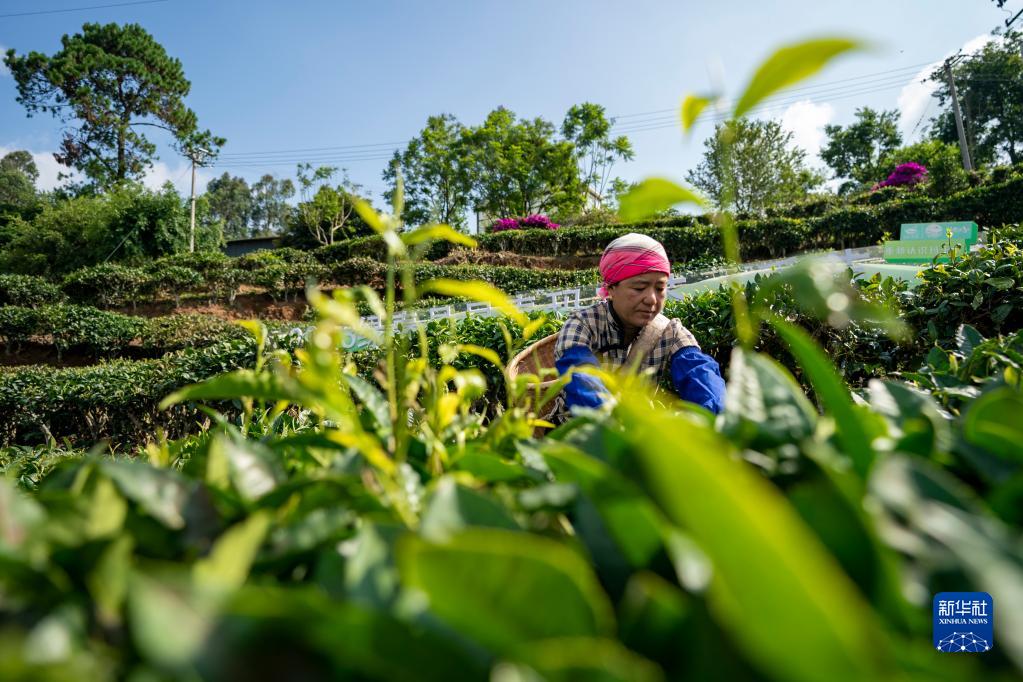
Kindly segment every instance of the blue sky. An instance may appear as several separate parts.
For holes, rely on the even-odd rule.
[[[252,180],[265,173],[291,178],[298,160],[341,166],[377,200],[385,187],[380,175],[392,150],[421,130],[429,114],[451,113],[466,125],[476,125],[499,104],[524,117],[541,116],[559,125],[569,106],[588,100],[603,105],[633,142],[636,160],[618,166],[615,173],[631,181],[658,174],[679,179],[697,163],[711,124],[701,122],[688,140],[680,132],[675,111],[687,91],[707,92],[713,82],[724,81],[726,95],[737,96],[756,64],[785,42],[823,35],[848,35],[871,41],[874,50],[845,58],[795,90],[783,93],[757,115],[781,119],[813,157],[821,141],[824,123],[849,123],[857,106],[901,108],[905,133],[918,137],[936,106],[918,81],[926,66],[961,48],[974,49],[1007,17],[991,0],[735,0],[731,2],[562,0],[476,1],[377,0],[373,2],[294,0],[290,2],[173,0],[61,13],[55,10],[119,3],[131,0],[1,0],[0,14],[53,11],[47,14],[0,17],[0,48],[54,53],[63,34],[76,32],[84,22],[141,23],[182,65],[193,86],[187,102],[204,126],[229,139],[217,167],[200,170],[199,185],[225,170]],[[53,185],[58,168],[50,155],[60,140],[60,122],[48,116],[26,117],[9,73],[0,73],[0,152],[25,148],[36,154],[44,186]],[[189,165],[164,144],[148,182],[156,186],[169,179],[187,193]],[[1023,10],[1023,0],[1008,0],[1005,10]]]

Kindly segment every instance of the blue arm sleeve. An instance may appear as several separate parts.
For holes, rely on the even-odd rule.
[[[699,405],[716,414],[724,410],[725,386],[718,363],[696,347],[686,347],[679,350],[672,356],[670,367],[672,381],[675,391],[682,399]]]
[[[608,392],[602,382],[596,377],[583,374],[575,374],[564,389],[566,407],[580,406],[594,408],[601,406],[604,402],[604,397]],[[582,345],[566,347],[561,357],[555,363],[559,375],[563,375],[575,366],[588,365],[599,368],[599,362],[590,349]]]

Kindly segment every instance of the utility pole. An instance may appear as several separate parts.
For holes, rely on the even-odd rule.
[[[188,149],[192,166],[191,169],[191,193],[190,240],[190,253],[195,252],[195,211],[196,203],[195,184],[196,180],[197,152],[202,152],[208,155],[212,153],[207,150],[196,146]]]
[[[944,69],[950,92],[959,140],[963,164],[966,171],[972,171],[973,167],[971,162],[969,149],[966,137],[962,115],[959,104],[951,68],[953,59],[945,60]]]

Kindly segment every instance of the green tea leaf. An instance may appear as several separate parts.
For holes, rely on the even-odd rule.
[[[842,445],[843,452],[852,462],[854,468],[861,477],[865,478],[874,460],[874,452],[870,435],[855,406],[847,388],[827,356],[803,329],[772,315],[768,320],[785,342],[810,381],[819,399],[827,411],[834,417],[837,436]]]
[[[215,591],[238,589],[247,579],[251,565],[270,525],[270,514],[264,511],[254,513],[243,521],[227,530],[214,544],[208,556],[196,562],[192,568],[193,578],[197,586]]]
[[[253,502],[275,489],[286,478],[276,453],[257,441],[247,440],[240,442],[223,433],[218,433],[209,444],[210,461],[221,459],[227,462],[231,483],[243,500]]]
[[[690,203],[701,207],[706,206],[706,201],[696,193],[669,180],[661,178],[650,178],[643,181],[620,198],[619,215],[624,222],[638,221],[647,218],[656,213],[682,203]]]
[[[87,588],[95,603],[97,618],[105,627],[116,627],[122,623],[122,609],[127,595],[134,541],[130,536],[121,536],[109,545],[103,552],[95,566],[86,579]]]
[[[836,57],[852,50],[864,47],[857,41],[844,38],[825,38],[812,40],[779,49],[758,68],[736,106],[733,114],[736,119],[742,117],[763,100],[779,90],[783,89],[815,74]]]
[[[420,531],[424,538],[441,541],[468,527],[487,527],[519,530],[519,527],[502,506],[481,493],[459,485],[450,477],[445,477],[438,481],[435,491],[426,508],[421,520]]]
[[[212,603],[208,600],[201,599],[184,580],[160,580],[136,573],[129,582],[129,620],[133,643],[147,660],[172,668],[178,668],[187,664],[197,655],[213,626]]]
[[[462,352],[477,356],[489,362],[499,369],[504,370],[504,364],[496,352],[491,349],[471,344],[461,344],[456,347],[458,352]]]
[[[726,406],[723,418],[723,431],[738,441],[758,450],[799,441],[813,434],[817,419],[816,411],[792,376],[776,361],[765,355],[747,352],[740,347],[734,347],[729,370],[729,381],[726,393]]]
[[[155,468],[140,461],[112,460],[100,462],[101,469],[117,486],[121,493],[162,524],[172,529],[180,529],[184,527],[184,510],[195,484],[173,469]]]
[[[442,241],[475,249],[477,242],[473,238],[445,224],[435,224],[422,226],[410,232],[401,234],[402,241],[407,245],[416,245],[430,241]]]
[[[1008,387],[1002,387],[986,392],[970,404],[963,418],[963,435],[967,441],[980,446],[1001,457],[1023,462],[1023,395],[1018,391]]]
[[[623,395],[618,409],[640,465],[642,481],[654,500],[674,522],[688,531],[710,558],[715,572],[709,589],[717,618],[773,678],[811,682],[823,679],[882,679],[887,674],[886,646],[876,635],[879,625],[852,583],[780,493],[739,459],[733,445],[712,429],[687,418],[645,408],[642,395]]]
[[[528,317],[518,310],[510,298],[501,290],[485,282],[476,280],[462,281],[447,279],[435,279],[423,283],[420,288],[421,293],[436,293],[447,296],[466,298],[475,301],[488,303],[512,319],[522,327],[526,326],[529,322]]]
[[[388,249],[389,254],[397,256],[405,255],[407,250],[405,244],[394,229],[390,221],[376,212],[369,203],[361,199],[356,199],[354,203],[355,209],[358,214],[376,233],[382,237]]]
[[[280,381],[274,374],[267,372],[258,372],[248,369],[238,369],[215,377],[200,383],[190,385],[176,391],[161,401],[160,408],[164,409],[186,401],[199,400],[228,400],[246,397],[266,401],[291,400],[291,396],[285,391]]]
[[[694,94],[689,94],[682,103],[680,113],[683,130],[686,132],[690,131],[696,120],[706,107],[713,102],[715,98],[699,96]]]
[[[890,381],[871,380],[869,384],[871,408],[888,420],[892,434],[896,441],[896,450],[913,453],[928,457],[940,452],[947,452],[952,444],[952,436],[947,419],[942,416],[932,398],[928,395],[898,382]]]
[[[390,408],[386,398],[380,390],[361,377],[354,375],[346,375],[345,380],[355,395],[369,411],[377,425],[377,431],[383,438],[389,438],[392,431],[390,415]]]
[[[430,611],[442,620],[498,652],[515,651],[523,644],[552,637],[589,637],[612,634],[614,627],[613,609],[585,559],[561,543],[532,534],[493,529],[470,528],[439,545],[410,535],[399,543],[397,553],[399,572],[405,585],[421,590],[429,597]]]

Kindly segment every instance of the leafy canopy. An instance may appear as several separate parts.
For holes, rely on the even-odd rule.
[[[825,133],[827,140],[820,152],[821,159],[832,169],[835,178],[846,179],[840,188],[841,194],[873,184],[887,175],[883,166],[887,156],[903,142],[898,127],[899,114],[897,110],[876,111],[868,106],[856,109],[854,123],[844,127],[840,125],[825,125]]]
[[[702,162],[687,174],[687,181],[702,191],[720,207],[731,208],[743,212],[760,212],[770,205],[802,198],[806,192],[822,183],[820,175],[806,167],[805,152],[793,144],[793,134],[784,130],[778,122],[741,119],[716,125],[714,134],[704,142],[705,149]]]
[[[170,132],[177,147],[183,151],[203,149],[213,154],[226,140],[199,129],[196,114],[183,103],[190,89],[180,61],[169,56],[161,45],[139,25],[97,24],[85,23],[81,33],[62,36],[62,48],[52,56],[33,51],[20,57],[10,48],[4,60],[17,85],[18,99],[30,116],[37,112],[48,113],[67,124],[59,153],[54,154],[58,162],[78,170],[98,186],[104,188],[121,181],[141,179],[155,157],[156,145],[140,130],[146,126]]]
[[[988,43],[979,52],[953,65],[952,72],[966,125],[966,135],[975,165],[984,165],[1007,160],[1013,164],[1023,161],[1023,44],[1023,34],[1019,31],[1007,31],[1003,36]],[[958,135],[951,103],[951,95],[944,70],[939,68],[928,77],[938,86],[934,94],[943,110],[932,122],[932,136],[946,142],[958,144]]]

